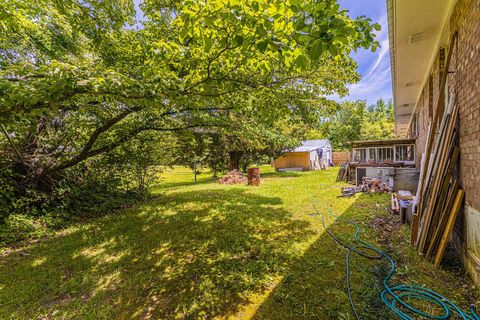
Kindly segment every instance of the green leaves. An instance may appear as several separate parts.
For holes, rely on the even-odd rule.
[[[268,41],[264,40],[266,41],[263,41],[257,42],[256,46],[259,51],[263,53],[264,52],[265,52],[268,47]]]
[[[394,138],[393,104],[391,100],[387,101],[380,99],[375,104],[367,107],[365,101],[346,101],[340,104],[337,111],[333,113],[324,121],[320,127],[322,134],[329,138],[334,148],[340,150],[344,149],[349,150],[349,141],[362,140],[370,140]]]
[[[206,37],[202,40],[204,40],[204,49],[206,53],[209,53],[211,48],[213,44],[212,39],[208,37]]]
[[[234,38],[234,44],[237,46],[241,46],[243,43],[244,39],[242,35],[236,35]]]
[[[315,61],[319,59],[323,51],[323,47],[324,45],[321,41],[317,42],[312,46],[308,52],[309,57],[313,60]]]
[[[301,54],[296,58],[295,62],[300,68],[301,69],[307,69],[309,63],[309,59],[305,55]]]
[[[298,5],[302,4],[303,0],[287,0],[288,4],[291,5]]]
[[[3,54],[0,63],[0,113],[7,122],[15,124],[14,119],[25,118],[35,122],[42,114],[52,118],[68,117],[72,132],[81,132],[72,150],[81,150],[86,139],[104,120],[121,112],[121,108],[135,108],[135,115],[106,130],[99,141],[105,144],[147,126],[189,126],[193,124],[225,125],[227,115],[218,111],[201,112],[197,109],[234,107],[239,116],[251,115],[258,123],[245,125],[240,133],[262,132],[284,117],[295,123],[309,123],[317,118],[328,103],[323,97],[334,94],[345,95],[347,83],[358,81],[356,65],[349,55],[349,51],[362,47],[375,49],[374,32],[379,27],[364,17],[352,19],[333,2],[288,0],[211,0],[163,1],[145,0],[141,7],[145,19],[137,22],[134,2],[127,0],[80,1],[32,0],[6,0],[1,5],[0,39]],[[189,111],[177,113],[182,108]]]
[[[251,4],[252,7],[255,12],[258,12],[260,8],[258,1],[253,1]]]

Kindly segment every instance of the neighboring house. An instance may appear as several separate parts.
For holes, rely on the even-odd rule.
[[[458,133],[457,142],[460,148],[460,160],[457,164],[458,178],[461,187],[465,192],[465,206],[456,223],[453,235],[454,244],[472,275],[476,283],[480,285],[480,206],[480,0],[453,0],[433,1],[403,0],[387,0],[392,71],[396,135],[416,139],[416,167],[420,170],[422,156],[425,152],[426,140],[430,124],[437,115],[438,108],[437,103],[441,94],[445,96],[444,103],[448,103],[450,96],[455,98],[454,103],[458,108]],[[442,75],[447,71],[445,90],[440,92]],[[451,59],[448,66],[446,62],[450,51]]]
[[[332,146],[328,139],[321,139],[319,140],[307,140],[302,142],[302,145],[291,151],[287,151],[273,162],[277,171],[301,171],[322,170],[327,168],[332,163]]]

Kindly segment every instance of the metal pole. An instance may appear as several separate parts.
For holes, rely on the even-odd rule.
[[[197,182],[197,171],[196,164],[196,160],[194,160],[194,183],[196,186]]]

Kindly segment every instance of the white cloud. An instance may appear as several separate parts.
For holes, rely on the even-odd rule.
[[[389,58],[388,57],[387,54],[389,54],[389,50],[388,27],[388,22],[386,13],[379,19],[379,23],[382,27],[380,31],[377,35],[377,40],[380,44],[380,51],[377,53],[377,57],[375,61],[369,71],[368,74],[370,74],[374,73],[381,63],[384,61],[385,57]]]
[[[368,73],[369,75],[375,72],[384,59],[387,54],[389,54],[389,42],[387,38],[386,40],[382,40],[380,43],[381,48],[377,58],[375,62]]]
[[[368,51],[360,52],[352,56],[357,60],[360,67],[359,71],[362,75],[361,80],[357,83],[349,85],[349,95],[343,99],[336,97],[333,98],[338,101],[343,100],[356,100],[358,99],[367,100],[367,103],[371,104],[381,97],[388,99],[392,97],[391,90],[391,82],[390,59],[389,50],[388,27],[388,21],[386,11],[378,21],[382,28],[378,33],[376,40],[380,43],[380,48],[375,52]]]

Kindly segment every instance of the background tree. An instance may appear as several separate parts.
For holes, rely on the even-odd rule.
[[[387,102],[380,98],[376,103],[367,107],[366,102],[362,100],[354,101],[347,101],[343,102],[336,112],[322,119],[322,123],[319,130],[316,134],[324,136],[330,140],[335,150],[350,150],[350,141],[361,140],[390,139],[395,137],[394,131],[393,104],[391,100]]]
[[[395,137],[394,130],[394,113],[393,104],[391,99],[386,102],[386,101],[380,98],[375,104],[368,107],[367,118],[365,119],[361,129],[361,138],[365,140],[384,139],[391,139]]]
[[[246,170],[248,165],[259,161],[266,162],[273,157],[278,156],[281,151],[299,145],[306,129],[319,125],[320,115],[328,113],[332,109],[332,104],[325,100],[314,100],[312,93],[304,90],[298,91],[289,88],[284,90],[267,91],[256,94],[239,94],[224,106],[227,126],[212,128],[199,128],[189,132],[176,132],[174,135],[182,148],[173,158],[177,159],[176,163],[191,166],[194,158],[200,163],[206,164],[216,172],[238,169]],[[258,113],[257,111],[268,107],[269,113]],[[294,127],[301,127],[301,131]]]
[[[334,150],[345,150],[349,148],[349,142],[355,140],[360,140],[361,136],[361,129],[364,122],[366,110],[365,101],[347,101],[342,103],[337,112],[323,119],[323,122],[321,126],[321,131],[331,142]]]

